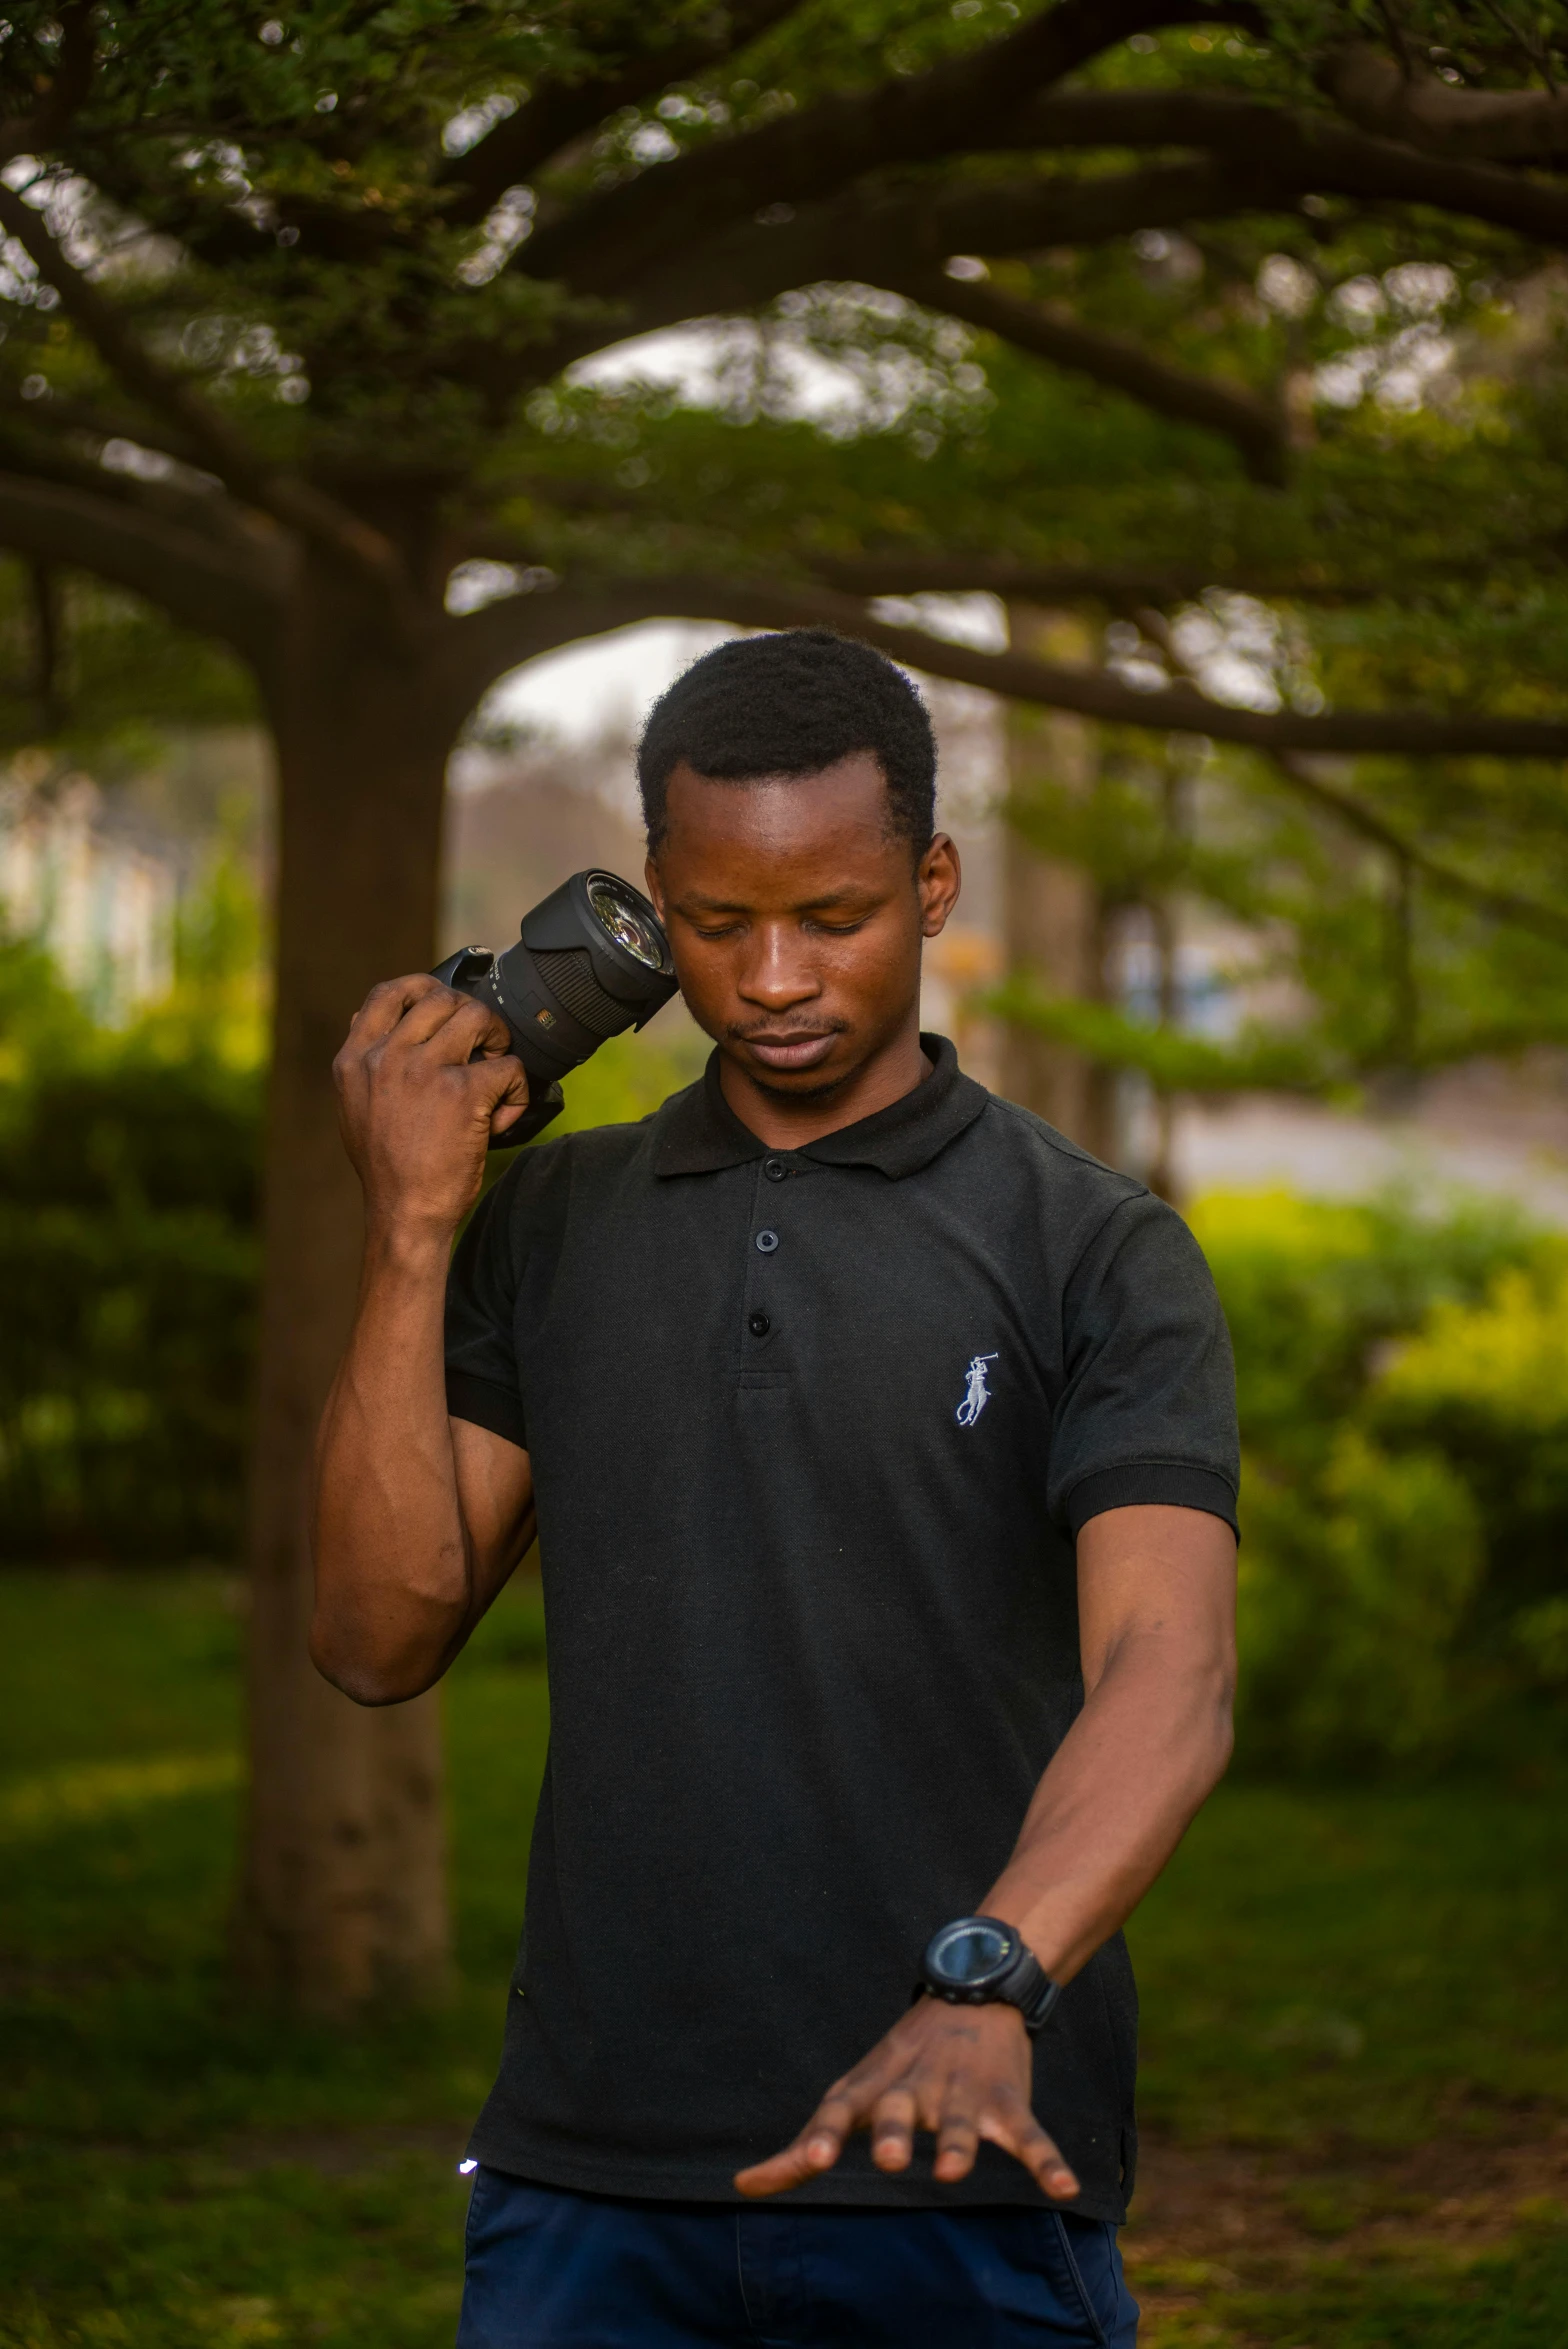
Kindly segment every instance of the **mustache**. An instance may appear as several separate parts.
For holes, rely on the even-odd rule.
[[[784,1044],[847,1032],[850,1022],[843,1017],[824,1017],[809,1024],[790,1027],[778,1027],[766,1021],[727,1024],[725,1030],[726,1037],[733,1041]]]

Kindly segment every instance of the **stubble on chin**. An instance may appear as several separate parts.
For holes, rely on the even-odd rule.
[[[788,1085],[776,1082],[753,1068],[747,1068],[748,1078],[755,1088],[781,1104],[794,1104],[818,1102],[829,1098],[842,1088],[854,1072],[850,1071],[814,1085]]]

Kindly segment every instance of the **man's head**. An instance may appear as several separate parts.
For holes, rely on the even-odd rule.
[[[684,994],[694,1015],[738,1069],[770,1093],[802,1099],[835,1090],[916,1026],[922,938],[940,931],[958,894],[958,865],[951,842],[934,832],[935,747],[925,706],[904,674],[872,649],[817,629],[727,642],[695,664],[654,707],[639,750],[639,776],[649,836],[649,887],[666,921]]]

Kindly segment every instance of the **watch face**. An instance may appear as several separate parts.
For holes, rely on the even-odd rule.
[[[929,1945],[926,1958],[927,1971],[943,1983],[962,1990],[982,1989],[1007,1967],[1017,1953],[1018,1941],[1011,1929],[990,1918],[963,1918],[941,1929]]]

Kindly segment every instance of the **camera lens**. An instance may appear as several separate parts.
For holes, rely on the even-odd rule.
[[[495,1142],[502,1148],[533,1137],[563,1105],[558,1080],[587,1059],[602,1043],[648,1021],[678,990],[674,966],[655,908],[630,884],[602,870],[576,873],[523,916],[518,942],[497,956],[482,948],[468,948],[447,959],[434,974],[448,985],[481,998],[499,1012],[527,1072],[537,1106]]]
[[[669,967],[663,940],[656,934],[630,892],[610,875],[594,874],[587,884],[587,900],[605,931],[623,949],[648,968],[662,973]]]

